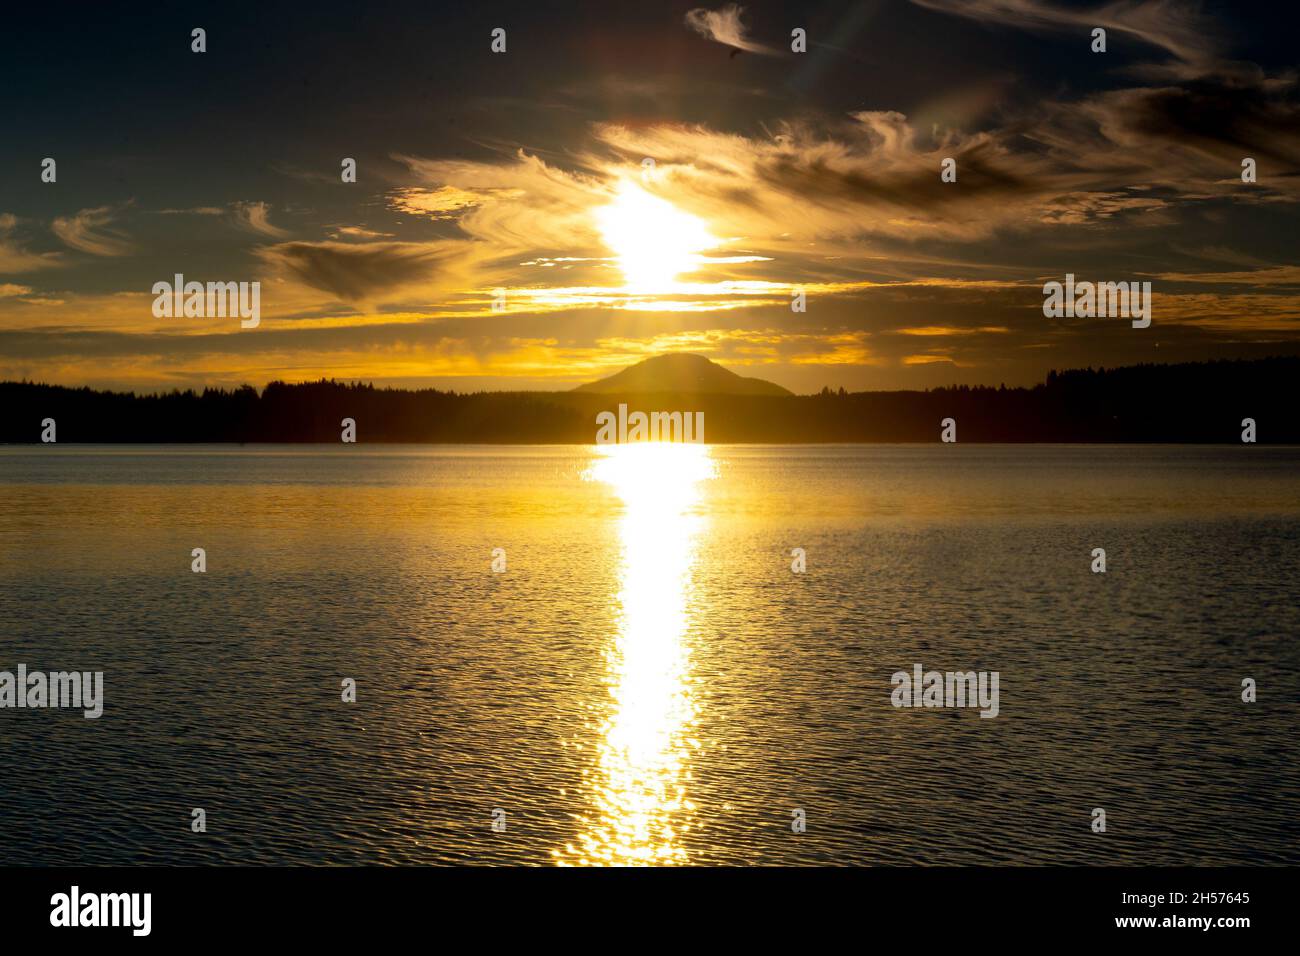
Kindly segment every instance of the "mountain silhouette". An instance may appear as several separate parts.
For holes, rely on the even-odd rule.
[[[1232,444],[1251,454],[1242,437],[1250,419],[1258,427],[1258,444],[1300,444],[1300,418],[1293,413],[1300,356],[1049,372],[1044,381],[1031,387],[953,386],[921,391],[822,392],[811,395],[790,395],[765,382],[738,377],[697,356],[676,355],[653,359],[580,391],[458,393],[431,389],[409,390],[327,380],[222,388],[139,394],[23,382],[0,382],[0,443],[42,443],[48,419],[57,423],[57,443],[340,442],[344,419],[354,420],[359,442],[593,444],[598,434],[598,416],[626,402],[636,410],[703,412],[710,443],[939,442],[945,418],[956,421],[960,442],[1184,442]],[[591,390],[610,388],[670,389],[630,395]],[[689,390],[771,388],[768,394]]]
[[[755,378],[742,377],[699,355],[684,353],[676,353],[652,357],[607,378],[577,387],[572,391],[605,394],[663,394],[704,395],[789,396],[794,394],[777,384]]]

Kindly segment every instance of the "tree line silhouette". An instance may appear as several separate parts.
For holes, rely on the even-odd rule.
[[[59,443],[339,442],[342,418],[354,418],[359,442],[500,443],[593,443],[597,414],[625,402],[631,411],[704,411],[705,441],[717,443],[937,442],[942,418],[955,418],[959,442],[1240,442],[1243,418],[1255,419],[1260,443],[1300,443],[1300,422],[1293,393],[1300,378],[1300,357],[1052,371],[1043,383],[1030,387],[955,386],[918,391],[831,392],[800,396],[653,394],[618,395],[571,392],[458,392],[432,389],[409,390],[327,380],[298,384],[271,382],[259,393],[253,386],[140,394],[17,382],[0,382],[0,443],[39,443],[44,419],[55,419]]]

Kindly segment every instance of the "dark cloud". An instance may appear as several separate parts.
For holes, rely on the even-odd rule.
[[[1070,5],[1042,0],[911,0],[916,5],[990,24],[1000,24],[1028,30],[1075,30],[1086,38],[1096,26],[1120,33],[1165,51],[1185,63],[1194,64],[1208,62],[1214,58],[1218,45],[1213,24],[1205,18],[1196,4],[1178,0],[1149,0],[1142,2],[1119,0],[1088,6]]]
[[[1194,151],[1237,165],[1243,156],[1266,157],[1281,165],[1275,171],[1293,176],[1300,168],[1300,106],[1293,77],[1270,80],[1262,75],[1252,79],[1207,77],[1178,87],[1134,88],[1105,93],[1084,106],[1111,143],[1138,149],[1148,146],[1163,153],[1170,147],[1183,154]]]
[[[326,241],[283,243],[258,251],[263,260],[306,285],[333,295],[346,302],[370,301],[404,286],[432,281],[456,251],[456,244],[441,243],[374,242],[365,244]]]

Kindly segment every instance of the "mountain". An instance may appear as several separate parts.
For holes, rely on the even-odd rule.
[[[1265,455],[1280,471],[1295,467],[1296,450],[1275,447],[1300,444],[1300,417],[1293,413],[1300,355],[1257,359],[1056,371],[1033,387],[955,386],[924,391],[822,392],[810,395],[696,393],[678,398],[666,393],[633,398],[627,404],[646,412],[674,408],[704,413],[710,443],[940,442],[945,419],[956,419],[960,442],[1210,443],[1237,447],[1236,455]],[[592,444],[598,435],[597,416],[623,401],[598,391],[456,393],[424,388],[416,391],[323,380],[301,383],[271,382],[261,392],[249,385],[140,395],[24,382],[0,382],[0,443],[43,444],[47,418],[56,420],[58,443],[341,442],[343,419],[353,420],[362,443]],[[696,356],[674,356],[667,367],[691,366],[733,388],[767,384],[737,377]],[[644,374],[649,362],[621,374]],[[617,377],[588,387],[608,387]]]
[[[665,393],[758,396],[789,396],[794,394],[779,385],[759,379],[740,376],[699,355],[679,353],[652,357],[607,378],[577,387],[574,392],[612,394]]]

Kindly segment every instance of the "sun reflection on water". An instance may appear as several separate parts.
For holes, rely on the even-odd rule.
[[[618,630],[605,652],[609,700],[600,716],[595,766],[587,772],[589,810],[579,818],[580,832],[575,841],[553,852],[557,863],[569,865],[623,865],[684,863],[688,855],[679,837],[690,830],[696,809],[689,799],[690,756],[700,746],[694,735],[698,707],[692,687],[688,616],[697,538],[705,520],[698,510],[701,482],[715,476],[715,464],[706,445],[659,443],[601,446],[587,477],[610,484],[625,508],[619,526],[622,551]]]

